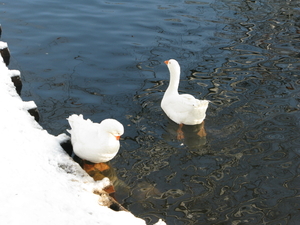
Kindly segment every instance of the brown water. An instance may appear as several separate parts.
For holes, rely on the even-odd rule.
[[[66,117],[73,113],[81,113],[95,121],[110,117],[118,119],[125,127],[120,152],[111,162],[116,171],[117,199],[128,209],[151,224],[161,218],[170,224],[298,224],[300,219],[300,203],[299,199],[300,177],[299,157],[300,153],[299,124],[300,79],[299,75],[300,5],[297,1],[246,1],[242,0],[230,1],[223,0],[209,1],[154,1],[110,2],[94,1],[88,4],[80,1],[51,2],[45,1],[17,1],[6,1],[0,6],[3,31],[2,40],[7,41],[13,57],[11,68],[21,70],[24,85],[22,95],[25,100],[34,100],[38,106],[42,117],[41,125],[51,133],[56,135],[68,128]],[[204,126],[184,126],[185,140],[176,140],[177,125],[168,120],[160,108],[160,102],[169,80],[168,69],[162,62],[170,58],[177,58],[182,68],[180,91],[211,101]],[[196,133],[204,128],[200,138]]]

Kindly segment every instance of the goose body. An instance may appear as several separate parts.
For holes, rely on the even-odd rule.
[[[180,78],[180,67],[177,61],[173,59],[168,60],[164,62],[168,67],[170,74],[170,82],[161,102],[161,107],[168,117],[176,123],[179,124],[192,125],[201,124],[206,116],[206,111],[208,107],[209,101],[207,100],[199,100],[195,98],[189,94],[179,94],[178,90]]]
[[[71,141],[73,148],[75,154],[82,159],[87,160],[93,163],[107,162],[108,161],[115,157],[120,147],[119,138],[124,132],[124,128],[121,123],[114,119],[106,119],[99,123],[94,123],[89,119],[85,120],[82,115],[77,115],[73,114],[67,119],[70,125],[71,129],[67,130],[71,135]]]

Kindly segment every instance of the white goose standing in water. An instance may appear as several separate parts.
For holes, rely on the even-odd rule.
[[[71,141],[73,148],[74,153],[79,157],[84,160],[89,161],[93,163],[99,163],[106,162],[114,158],[118,151],[119,151],[120,145],[119,141],[120,137],[124,132],[124,128],[121,123],[114,119],[106,119],[100,123],[94,123],[89,119],[85,120],[82,115],[77,115],[73,114],[67,119],[71,127],[71,130],[67,130],[71,135]]]
[[[168,67],[170,74],[170,82],[161,102],[161,107],[166,114],[171,120],[180,125],[180,131],[183,124],[188,125],[194,125],[202,123],[206,116],[206,111],[208,107],[209,101],[207,100],[199,100],[195,98],[189,94],[179,94],[178,90],[180,78],[180,67],[178,61],[171,59],[164,62]]]

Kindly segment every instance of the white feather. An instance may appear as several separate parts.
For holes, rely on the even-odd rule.
[[[85,120],[82,115],[77,115],[73,114],[67,119],[71,127],[71,130],[67,130],[71,135],[71,140],[73,148],[74,153],[79,157],[94,163],[105,162],[109,161],[116,155],[119,150],[120,144],[118,138],[120,136],[124,133],[124,128],[122,124],[116,120],[112,119],[106,119],[100,123],[94,123],[89,119]]]

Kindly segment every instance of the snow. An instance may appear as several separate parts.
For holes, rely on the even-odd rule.
[[[0,49],[3,49],[8,47],[7,43],[5,42],[0,41]]]
[[[1,182],[0,191],[0,224],[42,224],[46,225],[67,224],[99,224],[103,225],[108,224],[129,224],[135,225],[146,224],[144,220],[136,217],[131,212],[121,211],[114,211],[102,204],[106,200],[92,192],[95,190],[101,190],[110,183],[108,178],[96,182],[82,170],[80,166],[69,157],[60,146],[60,143],[69,138],[65,133],[56,137],[51,135],[39,125],[27,111],[29,109],[36,106],[33,101],[28,102],[24,102],[17,93],[10,77],[21,73],[16,70],[9,70],[0,56],[0,101],[1,105],[0,118],[1,129],[0,136],[1,144],[0,171],[0,178]],[[155,225],[161,225],[166,224],[160,220]],[[5,43],[0,43],[0,47],[6,47]]]

